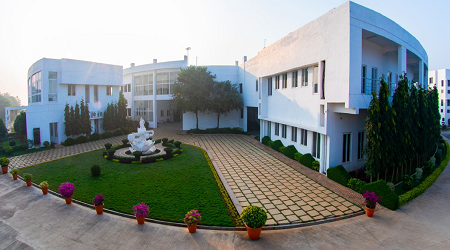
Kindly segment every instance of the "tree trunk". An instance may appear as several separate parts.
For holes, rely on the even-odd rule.
[[[372,181],[372,176],[370,176],[370,184]]]
[[[379,179],[380,174],[378,172],[377,177],[377,182]]]
[[[198,130],[199,129],[198,124],[198,111],[196,111],[196,129]]]
[[[217,129],[219,129],[219,123],[220,117],[220,113],[218,113],[217,116]]]

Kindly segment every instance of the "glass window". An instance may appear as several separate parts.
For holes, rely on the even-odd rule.
[[[57,101],[57,72],[49,72],[49,86],[48,101]]]
[[[282,125],[282,138],[286,138],[287,137],[286,133],[287,135],[287,125]]]
[[[365,132],[363,131],[358,133],[358,159],[363,159],[364,157],[364,148]]]
[[[272,77],[269,77],[268,80],[268,96],[271,96],[272,94],[272,87],[273,89],[272,82]]]
[[[282,88],[287,88],[287,74],[283,74],[282,77],[282,82],[283,80],[282,84]]]
[[[85,102],[88,103],[90,102],[90,87],[89,85],[85,85]]]
[[[170,72],[170,81],[168,82],[172,83],[175,83],[177,80],[179,72]]]
[[[307,69],[302,69],[302,86],[308,86],[308,69],[306,68]]]
[[[255,83],[256,87],[256,91],[258,91],[258,80],[256,80],[256,85]]]
[[[312,156],[316,158],[320,159],[320,134],[316,132],[313,132],[313,141]]]
[[[138,120],[141,116],[144,120],[148,121],[153,122],[153,101],[149,100],[145,100],[147,101],[135,101],[135,118],[138,118]]]
[[[137,96],[149,95],[153,95],[153,74],[146,74],[148,75],[134,76],[134,82],[135,90],[134,95]],[[131,92],[131,84],[130,84],[128,93],[129,92]]]
[[[296,127],[292,127],[291,130],[291,139],[293,142],[297,142],[297,129]]]
[[[31,103],[41,102],[41,94],[42,90],[41,81],[41,72],[37,72],[30,77],[31,81],[29,84],[29,100],[31,100]]]
[[[107,96],[111,96],[113,92],[113,87],[111,86],[106,86],[106,94]]]
[[[96,85],[94,85],[94,103],[97,103],[98,101],[98,86]]]
[[[68,86],[68,96],[75,96],[76,94],[75,89],[76,91],[76,85],[72,84],[71,84],[69,85]]]
[[[298,87],[298,71],[293,71],[292,74],[292,87]]]
[[[343,152],[342,154],[343,158],[342,159],[343,163],[351,161],[350,160],[350,146],[351,142],[350,137],[351,139],[351,134],[349,133],[344,133],[343,136]]]
[[[307,146],[307,130],[303,129],[301,129],[301,145]]]
[[[280,124],[279,123],[275,123],[275,135],[278,136],[279,136],[279,126]]]
[[[429,81],[430,84],[433,83],[433,77],[431,77],[430,76]]]

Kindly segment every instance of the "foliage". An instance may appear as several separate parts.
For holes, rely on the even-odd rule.
[[[305,154],[301,156],[299,162],[303,165],[309,168],[312,168],[312,165],[315,160],[313,156],[312,158],[312,155],[308,153],[309,154]],[[344,186],[346,184],[345,182]]]
[[[108,150],[112,147],[112,144],[111,143],[108,143],[104,144],[104,145],[107,151]]]
[[[101,174],[101,167],[97,164],[95,164],[91,166],[91,175],[94,177],[100,176]]]
[[[89,136],[89,141],[95,141],[101,139],[100,135],[98,133],[94,133]]]
[[[242,210],[241,214],[241,218],[248,227],[253,228],[259,228],[265,225],[265,224],[267,220],[267,215],[265,211],[261,208],[257,206],[247,206],[246,208]]]
[[[440,150],[437,150],[437,151],[434,157],[435,157],[436,160],[435,160],[438,165],[442,160],[442,150],[438,149]]]
[[[140,151],[134,151],[133,154],[135,156],[135,160],[138,161],[140,161],[140,157],[142,156],[142,152]]]
[[[75,139],[71,138],[67,138],[64,142],[64,146],[70,146],[75,145]]]
[[[27,137],[26,117],[26,113],[25,111],[21,111],[19,115],[15,118],[14,125],[14,130],[15,132],[20,134],[23,137]]]
[[[167,155],[172,155],[173,148],[167,147],[168,148],[164,148],[164,152],[165,151]]]
[[[280,141],[282,140],[277,140],[273,142],[271,146],[271,148],[279,152],[280,147],[283,147],[284,146],[282,142]]]
[[[87,138],[84,136],[80,136],[75,139],[75,144],[79,144],[87,142]]]
[[[0,140],[2,140],[6,137],[7,133],[6,125],[5,124],[3,120],[3,119],[0,118]]]
[[[261,141],[262,143],[263,144],[267,146],[268,146],[269,142],[270,140],[271,142],[271,138],[268,136],[264,136]]]
[[[287,147],[281,146],[283,147],[280,147],[278,151],[282,153],[283,153],[286,148]]]
[[[5,117],[5,108],[8,107],[16,107],[21,106],[21,102],[19,98],[17,96],[15,97],[12,96],[8,93],[2,93],[4,94],[0,94],[0,117]]]
[[[423,168],[423,172],[426,176],[427,175],[431,174],[433,166],[434,165],[430,162],[426,162]]]
[[[185,224],[190,225],[198,224],[201,220],[202,217],[198,211],[198,210],[192,210],[187,213],[186,214],[184,220]]]
[[[421,168],[416,168],[415,177],[415,179],[419,181],[420,180],[422,179],[422,175],[423,171]]]
[[[23,179],[24,181],[28,181],[32,180],[33,176],[32,174],[28,173],[24,173],[23,175]]]
[[[168,141],[168,138],[162,138],[162,142],[165,143],[169,142]]]
[[[45,148],[46,147],[49,147],[50,146],[50,142],[46,141],[45,140],[43,144]]]
[[[59,193],[65,198],[67,198],[72,197],[74,190],[74,185],[73,183],[65,182],[67,183],[62,183],[58,189],[59,189]]]
[[[412,176],[405,174],[402,178],[402,183],[403,189],[407,190],[411,190],[412,189],[413,181],[414,180]]]
[[[209,101],[208,104],[207,110],[217,115],[217,124],[216,128],[219,129],[219,124],[221,115],[226,114],[234,110],[237,110],[243,107],[243,101],[242,97],[238,91],[237,84],[233,84],[229,81],[225,81],[221,82],[215,82],[213,83]]]
[[[363,198],[365,198],[365,203],[366,207],[373,209],[375,208],[377,203],[380,202],[382,202],[381,197],[382,199],[382,196],[378,196],[373,192],[366,191],[363,195],[362,193]]]
[[[129,141],[128,139],[123,139],[122,141],[123,145],[127,145]]]
[[[290,145],[288,146],[283,150],[283,154],[288,157],[292,159],[295,159],[295,154],[298,153],[298,152],[294,145]]]
[[[114,131],[113,135],[116,136],[118,136],[122,135],[122,131],[121,130],[118,130]]]
[[[312,162],[312,167],[310,168],[316,171],[319,171],[320,169],[320,162],[319,162],[315,160],[315,161]]]
[[[38,185],[42,188],[48,188],[49,186],[48,182],[47,181],[43,181]]]
[[[301,158],[301,157],[304,155],[298,152],[294,154],[294,159],[299,162]]]
[[[16,145],[16,141],[14,140],[9,140],[9,145],[12,147]],[[1,125],[1,124],[0,123],[0,125]]]
[[[107,139],[112,137],[114,135],[110,132],[103,132],[105,133],[101,134],[101,138],[103,139]]]
[[[395,187],[394,183],[390,182],[387,183],[387,184],[389,188],[393,191],[395,191]]]
[[[362,194],[364,192],[363,188],[366,183],[365,181],[360,180],[356,178],[350,178],[347,184],[347,188],[348,187],[357,192]]]
[[[332,180],[344,186],[347,186],[348,183],[351,178],[350,174],[347,171],[342,165],[339,165],[328,169],[327,172],[327,177]]]
[[[392,210],[396,210],[398,207],[399,203],[399,199],[398,195],[393,192],[388,186],[386,182],[384,180],[381,180],[370,183],[367,183],[362,189],[370,192],[374,192],[375,194],[383,197],[383,201],[379,203],[387,208],[391,209]]]
[[[95,196],[92,202],[93,202],[94,206],[99,206],[103,205],[105,199],[104,198],[102,194],[99,194]]]
[[[174,144],[176,148],[181,148],[181,144],[183,144],[179,141],[176,141],[172,144]]]
[[[154,141],[155,143],[156,144],[161,143],[161,139],[158,139]]]
[[[136,217],[147,217],[149,213],[149,206],[147,205],[143,202],[143,203],[135,205],[132,209],[133,213]]]
[[[7,155],[11,155],[13,151],[13,148],[8,146],[8,147],[5,148],[5,152]]]
[[[8,158],[4,157],[1,157],[3,158],[0,158],[0,164],[2,167],[7,166],[9,166],[7,165],[11,162],[10,161]]]
[[[10,172],[11,175],[17,175],[19,172],[19,170],[17,169],[12,169]]]

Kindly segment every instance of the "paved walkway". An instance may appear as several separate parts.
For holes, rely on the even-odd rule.
[[[38,188],[26,187],[22,181],[13,181],[10,175],[0,175],[0,249],[153,249],[334,249],[450,249],[450,218],[448,212],[450,205],[450,166],[448,166],[439,178],[425,193],[396,211],[385,209],[376,212],[373,218],[368,218],[363,215],[335,222],[309,227],[285,230],[263,231],[262,236],[258,241],[250,241],[245,232],[237,232],[201,230],[194,234],[188,234],[187,229],[147,223],[139,227],[134,220],[106,214],[98,216],[95,211],[75,204],[65,205],[63,200],[51,195],[44,196]]]

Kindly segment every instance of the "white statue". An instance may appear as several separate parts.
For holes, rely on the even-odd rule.
[[[153,153],[156,149],[154,145],[154,141],[150,140],[146,140],[149,138],[153,136],[154,135],[154,131],[153,130],[149,130],[147,131],[145,127],[145,122],[141,116],[140,122],[140,126],[141,127],[137,128],[138,133],[133,133],[128,135],[128,139],[131,146],[130,148],[131,154],[135,151],[141,151],[143,155],[148,155]]]

